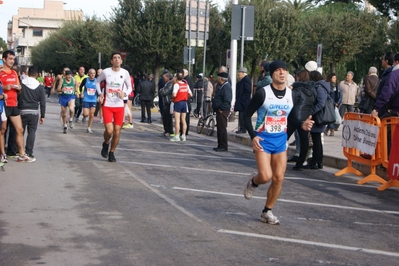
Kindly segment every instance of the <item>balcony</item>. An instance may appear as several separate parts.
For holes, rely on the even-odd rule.
[[[16,39],[15,40],[14,47],[27,47],[29,43],[27,38],[20,37]],[[33,43],[32,41],[31,46]]]

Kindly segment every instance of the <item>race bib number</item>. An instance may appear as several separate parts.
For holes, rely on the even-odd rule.
[[[66,94],[71,95],[75,92],[73,92],[73,87],[64,87],[64,92],[62,93]]]
[[[87,91],[87,95],[92,96],[94,96],[96,92],[96,89],[90,88],[88,88]]]
[[[120,88],[109,88],[108,91],[109,95],[114,98],[119,98],[119,92],[121,91]]]
[[[265,130],[269,133],[280,133],[285,131],[287,123],[287,117],[283,116],[279,117],[273,117],[268,116],[266,119],[265,124]]]

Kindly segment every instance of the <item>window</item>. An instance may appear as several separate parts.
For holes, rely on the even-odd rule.
[[[33,29],[33,36],[36,37],[42,37],[43,35],[43,30],[41,29]]]

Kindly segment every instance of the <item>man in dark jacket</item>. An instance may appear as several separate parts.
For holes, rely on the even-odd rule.
[[[163,113],[162,118],[163,116],[163,123],[164,131],[163,135],[166,136],[168,133],[172,138],[173,132],[173,119],[170,110],[171,99],[173,90],[173,83],[172,81],[173,77],[171,73],[167,72],[163,74],[163,78],[166,83],[163,88],[160,89],[159,93],[162,97],[163,105],[164,103]]]
[[[197,75],[197,79],[193,86],[193,92],[195,96],[194,98],[196,99],[196,107],[194,111],[193,112],[194,116],[199,117],[201,113],[201,109],[203,104],[203,101],[204,85],[203,74],[201,73]]]
[[[35,135],[37,128],[38,122],[43,125],[44,121],[46,108],[46,96],[44,87],[36,79],[38,72],[37,67],[31,65],[28,72],[28,77],[22,80],[22,88],[20,93],[18,96],[18,107],[20,111],[22,123],[24,131],[27,130],[27,137],[26,141],[25,150],[27,154],[31,159],[32,162],[36,160],[33,155],[33,151],[35,140]],[[40,120],[38,119],[40,114]],[[39,110],[39,105],[40,107],[40,113]]]
[[[238,129],[235,133],[240,134],[246,133],[246,131],[244,121],[244,112],[249,104],[250,103],[251,95],[251,91],[252,84],[251,86],[251,81],[247,74],[247,70],[245,67],[241,67],[238,71],[239,81],[236,86],[236,100],[234,108],[234,111],[238,111],[239,113]]]
[[[218,86],[217,84],[215,95],[212,101],[212,107],[216,114],[217,134],[218,146],[214,150],[219,152],[228,150],[227,129],[227,120],[230,113],[232,97],[232,90],[231,86],[228,82],[229,76],[227,72],[219,72],[218,75]]]
[[[155,94],[155,83],[149,80],[149,78],[148,74],[144,74],[144,80],[143,80],[139,82],[138,91],[141,104],[141,121],[139,122],[143,123],[147,122],[150,124],[152,123],[151,116],[151,109],[153,102],[153,101]],[[148,120],[146,120],[145,113],[146,110],[147,112],[147,116]]]
[[[372,111],[375,103],[377,88],[378,87],[379,79],[377,75],[377,69],[374,67],[370,67],[368,74],[363,80],[363,88],[362,97],[360,101],[359,108],[361,113],[370,114],[371,114]]]

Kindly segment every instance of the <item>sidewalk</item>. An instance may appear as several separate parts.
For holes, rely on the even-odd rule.
[[[337,131],[335,131],[334,136],[323,136],[323,150],[324,156],[322,165],[338,169],[337,172],[347,166],[348,162],[347,158],[343,154],[343,148],[341,145],[342,133],[341,128]],[[236,120],[233,122],[228,122],[227,130],[228,134],[228,140],[231,142],[252,146],[251,140],[248,134],[236,134],[238,123],[236,115]],[[152,120],[154,124],[162,126],[161,116],[158,110],[154,108],[152,111]],[[370,167],[366,165],[360,164],[353,162],[354,167],[366,175],[370,174]],[[190,116],[190,130],[191,134],[197,134],[196,130],[198,121],[197,118]],[[141,116],[141,111],[140,107],[133,107],[133,118],[136,122]],[[377,175],[383,178],[387,178],[386,170],[381,168],[377,168]],[[295,151],[295,146],[289,146],[288,151],[288,155],[294,155]],[[215,131],[212,137],[216,138],[217,135],[215,126]],[[294,139],[293,135],[288,142],[291,143]],[[254,123],[256,119],[256,115],[255,114],[252,119]]]

